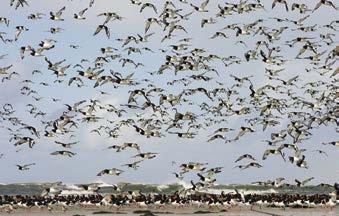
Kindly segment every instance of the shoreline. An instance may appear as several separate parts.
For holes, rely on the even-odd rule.
[[[304,214],[308,212],[331,213],[329,212],[339,213],[339,206],[331,207],[326,206],[306,207],[276,207],[253,205],[240,206],[240,205],[219,206],[207,205],[209,204],[201,205],[190,204],[183,206],[174,206],[169,204],[161,205],[151,205],[145,206],[136,204],[132,204],[123,206],[108,205],[104,206],[76,204],[72,206],[59,205],[55,205],[47,207],[39,207],[35,206],[31,207],[16,207],[12,209],[3,205],[0,209],[0,215],[9,213],[18,215],[23,214],[28,214],[61,213],[74,214],[89,213],[94,215],[99,214],[127,214],[146,215],[150,216],[153,214],[157,215],[172,214],[215,214],[240,213],[238,212],[247,213],[257,213],[270,215],[277,215],[278,212],[282,213],[295,212],[301,212]]]

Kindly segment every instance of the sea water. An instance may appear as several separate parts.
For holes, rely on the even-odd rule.
[[[201,191],[204,192],[218,194],[222,192],[227,193],[234,192],[236,188],[238,191],[242,191],[246,194],[250,193],[253,194],[268,194],[272,193],[283,194],[298,194],[302,195],[321,194],[327,194],[333,191],[333,187],[327,186],[315,186],[293,187],[282,187],[278,188],[265,186],[231,184],[225,185],[219,184],[221,185],[216,185],[206,190]],[[163,185],[149,184],[141,184],[119,183],[121,190],[118,192],[113,189],[109,184],[103,183],[99,190],[99,194],[117,193],[127,191],[139,191],[143,193],[151,193],[170,194],[185,188],[191,187],[190,183],[181,182],[177,183]],[[40,195],[44,188],[48,187],[48,183],[26,183],[24,184],[0,184],[0,195]],[[61,186],[62,191],[62,195],[79,194],[89,194],[94,192],[85,191],[80,185],[74,184],[65,184]]]

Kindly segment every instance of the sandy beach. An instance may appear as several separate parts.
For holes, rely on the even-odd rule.
[[[256,216],[263,215],[286,216],[301,216],[305,215],[312,216],[339,215],[339,207],[331,208],[322,207],[314,208],[273,208],[253,206],[255,207],[246,206],[240,207],[241,206],[219,208],[208,206],[195,207],[191,206],[177,208],[170,206],[151,206],[147,207],[127,206],[123,207],[105,206],[96,207],[94,206],[75,206],[64,208],[60,206],[56,206],[51,211],[46,208],[18,208],[9,213],[1,210],[0,215],[9,215],[9,214],[18,216],[31,215],[37,216],[58,215],[62,216],[103,215],[113,215],[117,214],[130,215],[143,215],[147,216],[158,215],[186,215],[184,216],[193,215],[217,215],[240,216]]]

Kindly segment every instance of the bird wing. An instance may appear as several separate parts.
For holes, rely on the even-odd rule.
[[[60,151],[55,151],[51,153],[49,154],[51,155],[59,155],[60,153]]]
[[[313,177],[306,179],[301,182],[303,185],[313,180],[315,178]]]
[[[99,25],[96,30],[94,34],[92,35],[94,36],[99,33],[102,29],[104,27],[101,25]]]
[[[336,6],[332,3],[334,2],[328,1],[327,0],[328,5],[332,7],[337,10],[338,10]]]
[[[106,26],[104,26],[104,29],[107,37],[110,38],[110,31],[108,27]]]
[[[248,169],[251,165],[252,164],[248,164],[246,165],[242,168],[240,169],[243,170]]]
[[[319,8],[322,4],[322,1],[319,1],[316,5],[312,12],[313,12]]]
[[[295,181],[297,184],[297,186],[300,186],[302,184],[299,180],[295,179]]]
[[[32,164],[27,164],[22,167],[28,167],[36,164],[34,163],[30,163]]]
[[[151,6],[157,15],[157,12],[158,14],[157,9],[154,4],[151,4]]]
[[[209,2],[209,0],[205,0],[207,1],[202,2],[200,6],[200,8],[205,9],[205,8]]]
[[[142,7],[141,7],[139,12],[141,13],[144,9],[146,6],[146,4],[143,4]]]
[[[107,169],[105,169],[101,171],[97,174],[97,176],[101,176],[107,172]]]
[[[22,30],[16,30],[15,37],[15,41],[19,40],[18,39],[18,38],[22,32]]]
[[[94,0],[90,0],[89,5],[89,7],[92,7],[94,3]]]
[[[284,1],[285,8],[288,13],[288,6],[286,1]]]
[[[238,158],[235,162],[237,162],[245,158],[245,156],[243,155],[239,157]]]
[[[272,10],[274,8],[276,4],[276,0],[274,0],[272,4]]]
[[[66,7],[65,6],[61,8],[55,15],[56,16],[61,16],[63,11],[64,11]]]
[[[244,130],[240,130],[236,137],[233,139],[237,140],[247,132]]]
[[[86,8],[79,12],[79,16],[80,14],[81,16],[85,14],[84,13],[89,9],[87,8]]]
[[[151,23],[150,21],[146,20],[145,31],[145,33],[149,30]]]
[[[262,160],[266,160],[269,154],[270,156],[271,152],[271,149],[267,149],[267,151],[266,149],[263,155]]]

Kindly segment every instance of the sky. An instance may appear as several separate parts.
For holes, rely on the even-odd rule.
[[[161,53],[159,49],[170,50],[170,45],[176,44],[180,39],[188,37],[192,38],[188,49],[203,48],[209,53],[225,57],[235,55],[243,60],[241,64],[235,64],[225,68],[219,60],[211,61],[210,65],[217,69],[220,75],[213,73],[206,73],[215,79],[209,82],[195,81],[188,88],[204,87],[208,89],[219,87],[215,80],[221,82],[224,88],[229,88],[236,82],[228,75],[245,76],[252,76],[251,81],[256,88],[269,84],[275,85],[280,83],[265,76],[265,68],[280,68],[275,66],[270,66],[259,60],[244,61],[244,53],[255,46],[256,41],[264,39],[262,35],[251,35],[235,37],[235,31],[229,30],[223,31],[228,35],[228,39],[209,39],[215,32],[230,24],[244,24],[263,19],[264,25],[272,29],[288,25],[289,31],[273,44],[282,47],[281,55],[288,60],[284,65],[280,78],[287,79],[299,74],[301,80],[298,85],[317,80],[329,83],[333,80],[326,76],[321,76],[315,71],[308,73],[304,69],[312,67],[307,60],[295,60],[298,49],[288,49],[284,42],[306,34],[290,30],[297,28],[289,22],[277,23],[273,18],[297,20],[305,15],[294,12],[287,13],[282,5],[278,5],[272,10],[270,1],[262,1],[266,9],[249,13],[235,14],[222,18],[215,18],[219,4],[224,6],[224,1],[211,0],[207,7],[209,12],[203,13],[194,12],[187,21],[180,22],[188,32],[176,31],[172,39],[160,42],[164,36],[163,27],[153,24],[148,33],[155,32],[147,43],[136,45],[140,47],[147,47],[155,51],[128,55],[117,39],[137,34],[144,35],[145,20],[150,17],[159,17],[148,7],[140,14],[140,7],[125,0],[105,0],[95,1],[94,5],[85,13],[86,20],[75,20],[72,15],[89,6],[87,0],[59,1],[28,0],[29,6],[14,8],[3,2],[0,8],[0,17],[10,18],[10,26],[0,24],[0,32],[6,32],[5,38],[14,38],[15,26],[23,25],[30,30],[21,34],[18,40],[11,43],[0,43],[0,55],[9,54],[0,61],[0,68],[13,64],[11,70],[19,73],[20,77],[1,83],[0,106],[9,103],[13,105],[17,117],[27,124],[34,125],[43,135],[44,127],[40,121],[51,121],[57,119],[67,107],[63,104],[72,104],[81,100],[97,99],[103,104],[111,104],[117,107],[127,103],[129,91],[148,86],[141,81],[148,78],[158,87],[164,88],[166,94],[177,94],[187,87],[180,85],[167,86],[167,82],[192,75],[192,72],[179,72],[177,76],[170,69],[159,75],[149,75],[158,70],[165,60],[165,56],[172,53]],[[94,124],[80,123],[73,139],[69,139],[68,135],[61,135],[56,138],[40,138],[32,149],[25,145],[16,148],[9,140],[12,136],[6,128],[9,124],[3,120],[0,130],[0,153],[5,154],[0,160],[0,182],[5,183],[61,181],[69,183],[83,183],[101,180],[107,182],[171,183],[177,181],[172,172],[178,172],[180,163],[195,162],[207,162],[209,167],[223,166],[223,172],[216,176],[218,183],[248,183],[256,181],[284,177],[292,183],[295,178],[302,179],[315,176],[314,184],[322,182],[332,183],[339,180],[339,147],[320,144],[338,139],[335,124],[323,125],[311,131],[313,137],[297,145],[308,150],[305,153],[310,169],[302,169],[273,156],[262,162],[262,153],[269,147],[262,140],[268,139],[271,133],[285,129],[289,119],[281,119],[278,126],[268,128],[264,133],[259,125],[254,126],[256,133],[247,134],[236,141],[227,144],[222,140],[207,142],[210,134],[219,127],[230,127],[236,130],[225,135],[231,138],[235,136],[240,126],[246,126],[245,117],[231,116],[226,118],[226,122],[200,129],[194,139],[178,139],[176,135],[165,133],[166,124],[162,131],[166,137],[158,138],[146,138],[136,133],[132,127],[122,127],[118,138],[107,138],[106,133],[100,136],[89,132],[109,120],[116,122],[133,116],[137,112],[144,112],[146,116],[151,114],[149,110],[143,111],[128,110],[121,118],[109,113],[97,112],[103,119]],[[122,67],[118,61],[113,61],[104,65],[106,75],[111,70],[119,72],[125,76],[134,72],[133,80],[143,83],[139,86],[122,86],[115,89],[110,83],[93,89],[94,81],[84,80],[85,86],[80,88],[75,85],[67,86],[68,80],[77,74],[77,69],[72,67],[83,59],[94,60],[97,56],[101,56],[100,48],[108,46],[120,49],[116,53],[142,63],[144,67],[135,68],[131,66]],[[19,47],[29,45],[36,48],[40,41],[50,38],[56,40],[55,48],[42,53],[53,62],[67,59],[63,65],[71,64],[63,83],[52,83],[57,78],[47,67],[44,57],[34,57],[27,54],[24,59],[20,58]],[[105,149],[111,145],[120,144],[126,142],[135,142],[140,144],[143,152],[158,152],[158,157],[143,162],[138,170],[129,170],[120,165],[134,161],[132,157],[136,152],[132,150],[117,152]],[[318,9],[304,22],[305,27],[317,24],[317,30],[306,35],[312,37],[319,37],[320,33],[337,33],[321,26],[339,18],[338,13],[332,8],[324,6]],[[120,21],[108,22],[111,38],[107,38],[103,31],[93,37],[96,27],[106,19],[97,15],[104,12],[115,12],[124,18]],[[246,162],[235,164],[237,157],[246,153],[253,155],[263,167],[259,169],[253,168],[242,171],[233,167]],[[55,140],[67,142],[80,141],[70,150],[77,153],[74,157],[52,156],[51,152],[62,149],[55,144]],[[181,112],[200,112],[198,104],[211,101],[201,93],[190,97],[194,104],[175,107]],[[20,94],[20,88],[25,85],[22,80],[31,79],[35,84],[29,84],[43,99],[37,102],[32,97]],[[95,176],[100,170],[114,167],[125,170],[120,176]],[[47,115],[42,118],[35,118],[27,112],[29,103],[33,103]],[[48,15],[51,11],[56,11],[65,6],[64,21],[51,21]],[[201,19],[213,17],[217,20],[216,24],[200,27]],[[27,171],[19,171],[15,164],[37,163]],[[192,10],[191,6],[172,0],[175,5],[186,13]],[[41,20],[28,20],[27,15],[39,12],[46,14]],[[50,27],[61,27],[65,31],[53,35],[47,32]],[[337,43],[337,36],[333,45],[318,48],[329,52]],[[159,12],[163,7],[164,1],[148,1],[155,3]],[[304,94],[303,89],[296,89],[297,94],[311,100],[309,95]],[[185,176],[185,181],[198,178],[194,172]],[[312,9],[318,2],[313,0],[304,2]],[[241,96],[248,97],[248,86],[239,92]],[[323,149],[329,156],[317,154],[316,149]],[[31,75],[34,69],[41,70],[43,74]],[[39,85],[40,82],[50,83],[50,87]],[[59,98],[61,102],[54,103],[50,98]],[[166,104],[165,109],[174,114],[170,106]],[[78,49],[69,48],[71,44],[78,45]],[[321,85],[320,91],[328,92],[325,87]],[[107,92],[110,95],[101,95],[99,90]],[[198,6],[201,1],[190,1]],[[246,46],[235,42],[243,40]],[[84,63],[84,68],[88,67],[91,63]],[[27,131],[19,132],[29,135]]]

